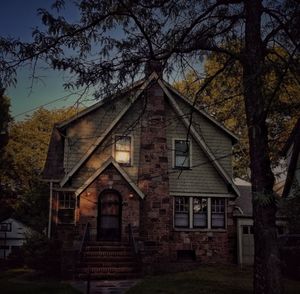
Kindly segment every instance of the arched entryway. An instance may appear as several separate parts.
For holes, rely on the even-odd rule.
[[[121,238],[121,224],[122,202],[121,195],[117,191],[113,190],[105,190],[99,195],[98,202],[98,214],[97,237],[98,240],[111,241],[119,241]]]

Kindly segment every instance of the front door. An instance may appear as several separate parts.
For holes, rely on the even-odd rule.
[[[98,240],[103,240],[116,241],[120,240],[121,232],[121,199],[120,195],[116,192],[112,190],[113,191],[106,191],[99,196],[98,205],[98,230],[97,234],[98,236]]]

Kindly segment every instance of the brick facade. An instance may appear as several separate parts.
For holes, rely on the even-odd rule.
[[[89,222],[91,226],[91,240],[97,240],[97,232],[99,209],[99,200],[105,191],[115,191],[121,198],[121,241],[128,242],[128,224],[132,225],[135,237],[139,242],[142,260],[145,266],[151,268],[152,265],[163,264],[176,261],[178,256],[178,251],[185,250],[195,252],[196,261],[203,263],[231,263],[236,261],[236,225],[233,218],[234,200],[227,200],[226,229],[207,230],[191,229],[184,230],[173,229],[173,214],[174,196],[170,195],[169,171],[170,167],[170,149],[167,144],[167,118],[166,112],[170,106],[166,101],[164,92],[156,81],[152,81],[149,87],[143,92],[142,98],[144,110],[140,120],[140,136],[139,153],[137,165],[137,180],[136,184],[145,196],[143,200],[115,167],[111,163],[78,197],[76,211],[76,225],[56,226],[56,236],[63,241],[71,247],[74,240],[81,240],[85,224]],[[57,206],[57,199],[54,198],[53,215],[54,220]],[[220,177],[219,181],[223,181]]]
[[[172,222],[171,220],[172,210],[172,203],[170,202],[169,189],[167,145],[166,134],[166,125],[165,106],[164,93],[157,83],[153,83],[145,93],[145,101],[146,105],[144,113],[141,119],[141,132],[140,159],[138,175],[138,185],[145,195],[141,208],[141,228],[140,235],[142,240],[146,241],[145,244],[151,244],[152,248],[156,248],[158,256],[153,255],[154,251],[150,250],[152,260],[158,257],[161,261],[169,258],[169,245]]]

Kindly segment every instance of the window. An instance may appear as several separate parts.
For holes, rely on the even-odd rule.
[[[193,197],[193,227],[196,228],[206,228],[207,226],[207,198]]]
[[[71,209],[75,208],[75,196],[73,192],[59,192],[59,208],[62,209]]]
[[[12,224],[10,223],[1,223],[0,226],[0,231],[3,232],[11,232],[12,230]]]
[[[224,198],[212,198],[200,197],[192,196],[194,197],[186,196],[174,196],[174,227],[181,229],[185,228],[190,229],[224,229],[226,225],[225,218],[225,207],[226,203]]]
[[[214,228],[224,228],[225,226],[225,199],[217,198],[212,198],[211,201],[211,227]]]
[[[190,142],[186,140],[175,140],[174,143],[174,167],[177,168],[186,169],[190,168]]]
[[[175,227],[180,227],[185,228],[189,227],[189,198],[187,197],[175,197]]]
[[[125,165],[131,165],[131,137],[129,136],[115,136],[115,160],[119,163]]]
[[[59,191],[58,194],[59,208],[57,216],[58,218],[58,222],[61,223],[66,224],[70,224],[74,223],[74,219],[75,201],[75,196],[73,192]]]

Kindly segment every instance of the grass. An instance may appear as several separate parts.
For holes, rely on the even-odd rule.
[[[0,292],[4,294],[52,294],[77,294],[81,293],[74,289],[69,285],[65,284],[53,279],[47,279],[41,276],[37,275],[37,273],[31,270],[25,269],[12,269],[14,270],[9,270],[0,273]]]
[[[159,276],[149,277],[145,279],[127,292],[127,294],[151,294],[158,293],[171,294],[176,293],[185,294],[189,293],[206,294],[248,294],[253,293],[252,278],[252,274],[251,269],[246,269],[242,270],[237,267],[231,266],[213,266],[205,266],[193,271],[174,274],[168,274]],[[293,294],[300,293],[300,282],[298,281],[285,280],[285,294]]]

